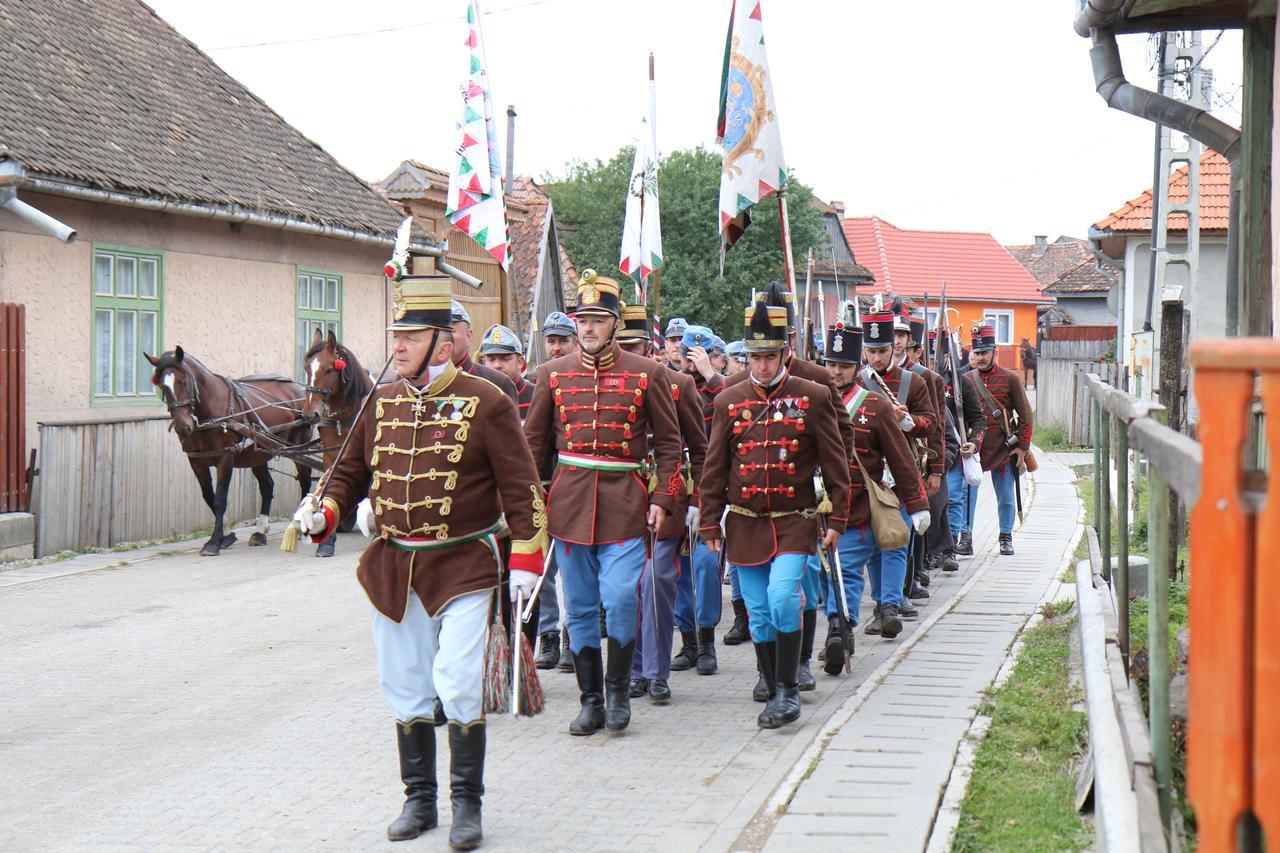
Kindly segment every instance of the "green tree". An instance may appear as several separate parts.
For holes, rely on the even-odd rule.
[[[756,206],[752,224],[727,254],[723,279],[719,274],[719,235],[717,219],[721,161],[719,154],[700,147],[671,153],[659,163],[659,183],[664,259],[661,275],[661,313],[664,319],[677,316],[710,326],[728,341],[742,335],[743,315],[753,288],[760,289],[775,280],[786,280],[777,203],[771,198]],[[624,215],[625,195],[635,150],[627,146],[609,160],[571,164],[562,178],[543,178],[544,188],[552,199],[566,249],[578,270],[590,268],[623,281],[626,277],[617,269]],[[812,206],[813,191],[791,177],[787,192],[797,282],[802,286],[805,255],[822,236],[822,214]],[[651,279],[649,298],[651,309],[655,300]],[[624,283],[624,299],[633,291]]]

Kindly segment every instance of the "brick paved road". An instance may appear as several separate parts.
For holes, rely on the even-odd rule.
[[[0,848],[17,850],[378,849],[390,847],[382,833],[401,805],[392,720],[378,692],[366,601],[353,576],[358,536],[343,536],[334,560],[279,552],[277,534],[268,548],[235,547],[212,559],[189,553],[0,588],[0,805]],[[565,730],[578,705],[572,675],[543,673],[549,710],[534,720],[491,719],[485,819],[486,850],[719,850],[731,848],[836,707],[890,654],[897,643],[860,636],[853,677],[819,677],[818,692],[805,694],[801,724],[766,733],[755,726],[754,657],[749,645],[722,650],[720,675],[673,674],[674,702],[663,708],[638,699],[629,732],[571,739]],[[976,561],[965,561],[960,574],[935,578],[935,607],[961,586]],[[977,532],[978,547],[994,546],[993,503],[987,486]],[[446,849],[447,828],[395,849]],[[442,796],[442,822],[448,827],[447,795]]]

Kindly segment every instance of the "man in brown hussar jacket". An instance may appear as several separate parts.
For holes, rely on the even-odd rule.
[[[887,467],[894,479],[894,491],[907,514],[928,513],[928,505],[922,480],[893,406],[882,395],[870,392],[856,381],[862,354],[862,329],[839,323],[828,329],[824,355],[827,368],[842,395],[842,404],[854,425],[856,461],[850,464],[851,494],[848,524],[838,546],[847,612],[852,624],[846,626],[840,611],[841,595],[828,578],[826,582],[825,611],[829,621],[829,631],[825,646],[825,671],[833,676],[839,674],[844,660],[846,637],[849,643],[848,653],[853,654],[851,627],[856,627],[864,585],[863,568],[872,567],[877,586],[882,579],[883,563],[871,561],[881,554],[871,526],[869,495],[862,476],[862,467],[874,482],[880,482]],[[884,619],[878,606],[875,618],[882,622],[881,633],[887,640],[895,637],[903,625],[894,612]]]
[[[987,429],[982,441],[980,456],[983,471],[990,471],[998,502],[999,546],[1001,555],[1013,555],[1012,528],[1016,516],[1015,497],[1015,479],[1020,476],[1033,431],[1032,412],[1020,378],[1014,372],[995,363],[996,349],[996,331],[990,326],[974,326],[972,342],[973,372],[977,391],[987,416]],[[977,487],[970,487],[970,502],[976,503]]]
[[[674,509],[657,531],[651,554],[640,581],[639,631],[629,690],[632,699],[646,694],[656,703],[669,702],[671,695],[669,681],[678,574],[681,568],[680,549],[687,541],[690,502],[696,506],[696,495],[690,495],[687,488],[679,491]],[[695,485],[700,479],[707,443],[699,395],[693,378],[685,373],[668,369],[664,375],[670,386],[688,466],[685,472]],[[626,305],[621,309],[624,326],[616,338],[624,351],[648,358],[651,344],[646,307]]]
[[[700,535],[714,553],[724,549],[730,563],[737,567],[739,582],[749,613],[750,630],[769,699],[757,722],[763,728],[775,728],[798,719],[800,711],[798,675],[801,653],[802,578],[809,558],[815,554],[820,534],[813,474],[820,469],[833,508],[827,532],[821,536],[824,549],[834,547],[845,527],[849,495],[849,469],[828,387],[796,377],[787,370],[787,309],[758,302],[748,309],[745,347],[749,354],[750,379],[727,387],[716,398],[709,449],[700,486]],[[727,506],[723,532],[719,522]]]
[[[791,375],[825,386],[836,414],[842,445],[848,459],[852,460],[853,433],[851,423],[841,404],[840,395],[824,367],[799,357],[795,349],[796,325],[792,294],[782,282],[772,282],[765,288],[760,297],[767,305],[785,308],[787,319],[787,354],[786,367]],[[821,563],[814,553],[807,562],[802,582],[804,605],[802,620],[801,660],[798,677],[801,692],[816,690],[816,682],[811,672],[810,663],[816,637],[817,611],[821,581]],[[726,379],[726,386],[746,380],[749,370]],[[759,683],[753,697],[758,699],[765,685]]]
[[[581,711],[569,727],[571,735],[590,735],[603,726],[614,732],[626,729],[630,720],[629,685],[637,626],[637,588],[646,556],[646,532],[659,530],[683,488],[680,433],[666,369],[649,359],[622,351],[616,341],[621,307],[617,281],[583,271],[575,313],[580,351],[542,364],[524,430],[534,458],[541,459],[552,449],[558,451],[558,463],[548,499],[548,531],[554,539],[555,555],[563,581],[571,650],[581,694]],[[601,649],[599,610],[603,602],[607,630],[608,668],[606,673]],[[650,496],[646,470],[651,435],[657,487]]]
[[[453,817],[449,843],[456,849],[473,849],[481,842],[481,803],[486,736],[482,696],[483,650],[501,572],[499,538],[511,538],[510,590],[530,594],[542,569],[545,540],[545,508],[537,471],[523,438],[515,404],[492,383],[459,371],[453,362],[448,277],[407,277],[396,285],[394,304],[395,367],[400,379],[378,388],[357,424],[320,500],[306,497],[294,518],[300,528],[321,542],[366,495],[372,504],[373,540],[361,557],[356,575],[374,608],[373,632],[383,694],[395,713],[401,772],[407,796],[402,814],[388,828],[389,840],[410,839],[437,825],[436,751],[433,704],[438,695],[448,719]]]

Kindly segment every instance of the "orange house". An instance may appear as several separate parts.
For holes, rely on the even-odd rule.
[[[962,339],[968,345],[971,325],[984,320],[996,330],[998,363],[1009,368],[1020,368],[1019,345],[1024,338],[1035,344],[1038,307],[1054,303],[1042,293],[1040,284],[991,234],[974,232],[921,231],[902,229],[874,216],[845,218],[842,225],[855,257],[875,276],[875,290],[889,298],[898,295],[918,303],[928,297],[931,326],[935,321],[943,281],[945,280],[951,324],[963,328]]]

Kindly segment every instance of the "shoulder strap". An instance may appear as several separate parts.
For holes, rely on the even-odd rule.
[[[906,405],[912,378],[914,374],[913,371],[906,371],[900,370],[900,380],[896,395],[898,403],[902,405]]]
[[[974,382],[979,394],[990,410],[993,417],[1004,414],[1004,409],[999,406],[980,375],[973,377]],[[1003,432],[1005,430],[1002,422],[997,422]]]

